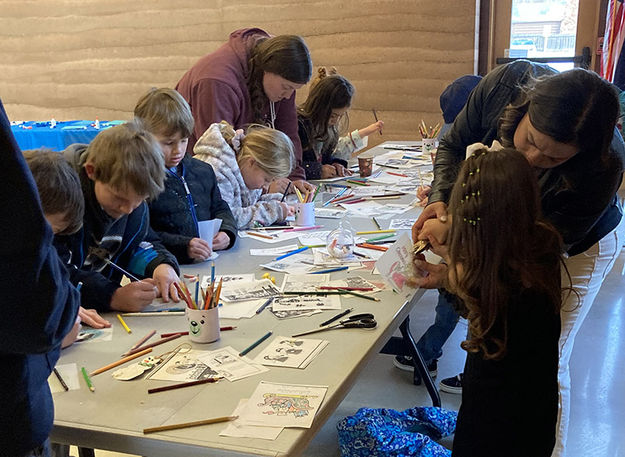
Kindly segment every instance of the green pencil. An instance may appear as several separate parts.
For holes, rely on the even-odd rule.
[[[366,240],[367,243],[375,241],[377,241],[395,236],[396,234],[394,233],[390,233],[392,234],[387,234],[372,238]]]
[[[380,299],[378,298],[367,295],[344,289],[339,289],[341,292],[362,298],[373,301],[380,301]]]
[[[83,367],[82,366],[81,371],[83,376],[86,383],[88,387],[91,392],[95,392],[95,387],[94,387],[90,378],[87,373],[86,369]]]

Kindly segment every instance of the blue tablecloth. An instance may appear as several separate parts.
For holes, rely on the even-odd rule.
[[[95,129],[95,121],[91,120],[77,120],[73,121],[58,121],[53,129],[50,121],[40,122],[29,121],[25,122],[13,122],[11,126],[12,132],[19,146],[23,150],[34,149],[43,147],[59,151],[74,143],[82,143],[86,144],[90,143],[97,134],[101,131],[112,126],[121,124],[127,121],[100,121],[99,129]]]

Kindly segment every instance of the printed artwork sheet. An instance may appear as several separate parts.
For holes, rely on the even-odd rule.
[[[413,259],[412,248],[413,245],[409,235],[404,232],[399,239],[389,247],[389,249],[380,257],[376,263],[376,267],[380,274],[390,287],[397,292],[406,295],[415,290],[407,282],[409,278],[413,276],[412,257]]]
[[[233,421],[229,421],[227,426],[218,434],[221,436],[226,436],[242,438],[256,438],[270,440],[275,440],[284,428],[282,427],[271,427],[251,425],[244,425],[240,419],[236,419]],[[247,405],[249,399],[241,399],[239,403],[231,415],[234,416],[240,416],[243,410]]]
[[[287,384],[281,384],[261,381],[239,416],[242,423],[252,425],[287,427],[310,428],[314,418],[327,392],[327,386],[323,386]]]
[[[329,343],[325,340],[296,338],[281,336],[277,336],[254,360],[256,363],[268,366],[277,366],[303,369],[307,367],[310,363]]]
[[[239,237],[244,238],[249,238],[266,243],[273,244],[293,239],[298,237],[299,233],[298,231],[284,231],[274,230],[270,231],[266,230],[255,230],[251,229],[246,231],[239,231],[238,233]],[[290,227],[286,227],[287,230]]]
[[[278,288],[268,279],[263,279],[258,281],[246,283],[239,283],[234,287],[223,290],[222,288],[221,299],[225,302],[231,302],[251,300],[262,299],[266,299],[270,297],[278,295],[280,292]]]
[[[289,311],[312,310],[341,310],[341,300],[339,295],[288,295],[274,299],[272,306],[273,311]]]

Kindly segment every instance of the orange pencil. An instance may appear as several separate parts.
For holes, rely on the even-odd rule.
[[[246,233],[249,235],[261,238],[268,239],[274,239],[270,236],[253,232],[247,231]]]
[[[222,289],[223,277],[220,280],[220,281],[215,294],[214,303],[212,307],[216,307],[219,306],[219,301],[221,289]]]

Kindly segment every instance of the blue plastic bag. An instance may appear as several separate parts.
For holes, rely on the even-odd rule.
[[[380,409],[360,408],[355,415],[344,418],[337,425],[340,451],[343,457],[389,457],[449,457],[452,453],[435,441],[454,433],[456,425],[457,413],[436,407],[415,407],[401,412],[390,409]]]

